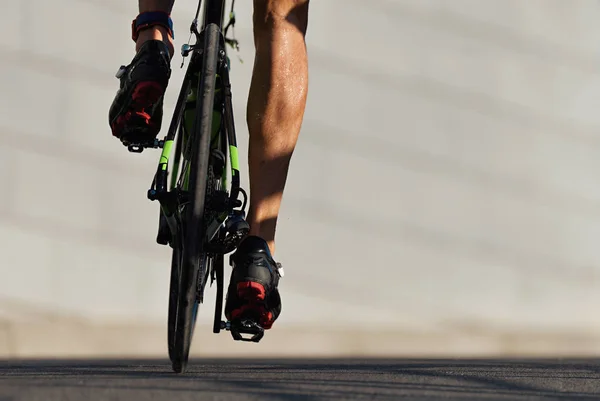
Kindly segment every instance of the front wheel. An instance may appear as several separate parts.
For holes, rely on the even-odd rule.
[[[215,92],[220,33],[219,27],[215,24],[209,24],[204,31],[205,37],[204,50],[202,58],[202,67],[199,82],[196,109],[196,115],[190,138],[193,142],[190,166],[189,183],[188,192],[191,198],[182,215],[184,225],[183,229],[184,233],[178,296],[172,354],[172,360],[173,370],[178,373],[184,373],[187,365],[198,306],[198,289],[203,287],[203,282],[208,259],[203,251],[204,243],[205,221],[204,217],[210,152],[210,142]]]
[[[174,346],[175,328],[178,305],[178,297],[181,272],[181,248],[179,241],[175,241],[173,245],[170,280],[169,293],[168,322],[168,352],[170,360],[173,362],[174,358]]]

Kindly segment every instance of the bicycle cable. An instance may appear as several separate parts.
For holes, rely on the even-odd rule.
[[[200,14],[201,9],[201,5],[202,1],[200,0],[198,2],[197,10],[194,19],[192,23],[192,27],[191,29],[193,33],[193,27],[195,26],[197,27],[198,18]]]
[[[224,38],[225,42],[238,52],[237,57],[240,63],[243,63],[243,59],[240,57],[239,52],[240,52],[239,41],[235,37],[235,29],[236,17],[234,8],[235,0],[232,0],[231,6],[231,10],[229,16],[229,21],[224,29]],[[232,37],[230,38],[227,37],[227,32],[231,26],[232,32]]]
[[[232,33],[236,21],[234,8],[235,0],[232,0],[230,13],[229,15],[230,19],[227,25],[225,26],[224,30],[224,34],[226,37],[227,33],[227,32],[230,26],[232,27]]]

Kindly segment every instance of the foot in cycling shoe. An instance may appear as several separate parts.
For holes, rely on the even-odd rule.
[[[229,321],[238,321],[244,319],[250,319],[261,325],[265,329],[270,329],[281,312],[281,300],[278,289],[279,279],[282,275],[281,265],[275,262],[272,257],[267,244],[262,238],[254,236],[247,236],[240,244],[230,260],[233,267],[225,308],[225,315]]]
[[[162,121],[164,95],[171,75],[169,50],[164,42],[157,40],[150,40],[143,44],[130,64],[119,69],[117,76],[120,80],[120,87],[112,104],[109,111],[109,122],[113,135],[121,140],[125,145],[134,144],[141,144],[152,142],[160,130]]]

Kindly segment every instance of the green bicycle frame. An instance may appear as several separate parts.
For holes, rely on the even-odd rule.
[[[195,45],[182,45],[182,56],[186,57],[191,53],[190,58],[168,131],[164,139],[156,173],[148,194],[149,200],[159,200],[162,214],[165,218],[172,235],[176,235],[178,225],[175,219],[178,206],[185,201],[185,195],[179,192],[189,191],[190,162],[194,142],[193,138],[198,90],[198,77],[202,62],[203,32],[197,28],[197,16],[190,29],[196,38]],[[216,76],[217,84],[212,122],[212,132],[210,140],[211,150],[219,151],[228,161],[231,182],[229,190],[227,210],[219,214],[216,221],[206,225],[215,229],[226,219],[229,211],[240,204],[245,210],[246,200],[242,203],[238,199],[240,192],[247,198],[240,186],[240,174],[238,152],[235,133],[230,80],[229,76],[230,62],[226,50],[226,40],[223,32],[224,0],[210,0],[205,2],[204,25],[215,23],[221,28],[219,52],[220,57]],[[228,168],[224,167],[216,178],[220,180],[222,189],[226,190],[228,182],[227,178]],[[215,234],[215,230],[207,230],[206,236],[209,240]],[[235,18],[232,11],[230,18]],[[168,170],[172,163],[172,171]],[[182,180],[178,188],[178,180]],[[170,173],[170,183],[168,179]]]

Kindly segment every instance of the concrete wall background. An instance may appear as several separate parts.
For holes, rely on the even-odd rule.
[[[450,3],[439,0],[313,1],[309,26],[310,88],[305,122],[291,170],[278,231],[278,257],[287,272],[281,285],[284,312],[272,337],[281,339],[293,332],[358,334],[368,330],[383,333],[524,333],[539,332],[588,339],[579,350],[592,353],[600,343],[598,306],[600,302],[600,112],[600,3],[590,0],[569,3],[559,0],[457,0]],[[135,343],[134,329],[159,339],[143,352],[163,352],[170,253],[154,243],[158,205],[145,199],[159,153],[130,154],[110,135],[106,113],[119,83],[113,73],[133,56],[128,27],[136,12],[136,3],[113,0],[22,0],[1,3],[8,17],[0,29],[0,252],[1,256],[0,307],[7,339],[2,353],[14,355],[58,352],[57,342],[66,343],[61,352],[70,352],[75,336],[87,338],[81,352],[110,353],[113,345],[89,340],[117,324],[117,338]],[[243,64],[231,52],[233,89],[240,147],[246,149],[245,105],[252,65],[251,2],[237,2],[237,37],[241,41]],[[178,0],[174,14],[177,48],[186,41],[195,1]],[[173,104],[182,76],[177,55],[166,104]],[[322,335],[306,346],[327,350],[333,336]],[[468,341],[459,350],[499,350],[488,343],[480,347]],[[411,351],[427,350],[440,339],[415,343]],[[65,328],[73,324],[94,327],[83,334]],[[213,306],[210,301],[199,319],[209,323]],[[380,352],[394,352],[394,341],[380,343]],[[372,349],[359,342],[350,347],[354,353]]]

